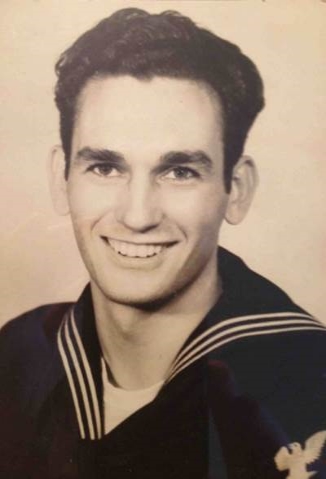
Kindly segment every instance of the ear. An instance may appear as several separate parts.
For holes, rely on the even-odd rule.
[[[231,190],[229,196],[227,207],[225,215],[225,220],[229,223],[235,225],[241,222],[246,215],[250,207],[258,181],[258,173],[254,162],[249,156],[242,156],[234,167],[232,175]]]
[[[61,215],[67,215],[69,212],[69,206],[67,198],[67,181],[65,177],[65,156],[62,148],[60,145],[56,145],[51,151],[49,162],[49,167],[48,169],[51,195],[54,207],[57,213]]]

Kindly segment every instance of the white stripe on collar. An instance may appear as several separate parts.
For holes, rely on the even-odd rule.
[[[85,431],[82,418],[81,411],[74,381],[72,376],[68,359],[63,344],[62,336],[64,335],[64,325],[66,324],[67,318],[64,317],[63,321],[58,331],[57,339],[58,345],[59,350],[64,367],[67,377],[71,392],[74,404],[81,438],[85,439]]]
[[[102,435],[101,417],[99,403],[96,392],[94,380],[86,353],[76,325],[72,307],[70,312],[66,314],[58,332],[58,342],[59,350],[67,376],[73,399],[81,438],[93,439],[99,439]]]
[[[211,327],[195,338],[192,342],[182,349],[172,365],[168,378],[168,382],[177,374],[194,362],[210,352],[230,342],[246,337],[260,335],[275,334],[285,332],[303,330],[325,330],[325,326],[320,323],[309,315],[301,313],[289,312],[280,312],[242,316],[224,320]]]

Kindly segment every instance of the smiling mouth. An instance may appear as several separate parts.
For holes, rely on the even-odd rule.
[[[162,252],[165,248],[172,245],[172,243],[168,244],[167,243],[157,244],[138,244],[121,241],[104,237],[102,237],[109,245],[115,252],[122,256],[132,258],[150,258],[156,256]]]

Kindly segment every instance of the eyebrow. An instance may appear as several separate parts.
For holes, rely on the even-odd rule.
[[[96,161],[97,162],[109,163],[113,166],[121,166],[126,164],[124,157],[119,153],[115,151],[106,149],[96,149],[88,147],[85,147],[78,151],[75,157],[76,161],[80,160],[92,162]]]
[[[208,173],[212,172],[213,168],[213,162],[211,158],[204,152],[200,150],[194,151],[172,151],[164,155],[162,155],[159,161],[160,163],[157,169],[161,170],[165,168],[169,168],[179,166],[183,166],[187,165],[194,166],[204,169]]]

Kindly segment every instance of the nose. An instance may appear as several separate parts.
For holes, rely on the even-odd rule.
[[[162,216],[162,211],[160,205],[158,187],[149,180],[144,178],[133,178],[128,183],[123,190],[123,191],[119,200],[119,204],[116,210],[116,219],[127,228],[139,232],[145,232],[154,228],[161,222]]]

